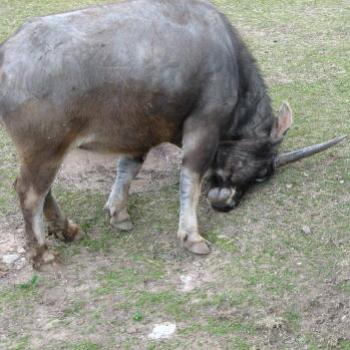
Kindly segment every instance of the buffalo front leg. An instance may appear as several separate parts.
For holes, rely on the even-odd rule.
[[[131,183],[138,173],[143,163],[143,157],[134,157],[124,156],[119,159],[117,167],[117,176],[105,207],[107,209],[110,219],[110,224],[114,227],[121,230],[131,230],[133,227],[130,217],[127,211],[127,202]]]
[[[196,254],[204,255],[210,253],[210,248],[206,240],[200,235],[198,230],[197,209],[199,199],[201,190],[201,180],[199,174],[194,172],[187,168],[183,167],[181,171],[180,190],[180,212],[178,236],[184,247],[190,251]]]
[[[210,247],[208,243],[199,233],[198,227],[197,210],[201,189],[202,178],[209,167],[216,149],[217,141],[215,130],[211,130],[210,136],[205,129],[190,126],[188,130],[196,130],[185,133],[183,144],[183,160],[181,172],[180,187],[180,212],[178,236],[184,247],[190,251],[196,254],[204,255],[210,253]]]

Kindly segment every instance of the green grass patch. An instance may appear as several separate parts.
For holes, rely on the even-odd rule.
[[[346,282],[342,282],[340,285],[340,289],[345,293],[349,295],[350,295],[350,281],[344,281]]]
[[[141,313],[143,312],[137,311],[133,314],[132,318],[133,320],[138,322],[143,320],[144,319],[144,315]]]
[[[79,301],[75,301],[70,307],[64,309],[63,312],[63,318],[74,317],[78,316],[84,311],[84,307],[86,303],[86,302],[78,300]]]
[[[102,349],[101,345],[97,344],[93,342],[88,341],[84,341],[76,344],[68,345],[67,346],[67,350],[100,350]]]
[[[28,336],[23,336],[25,337],[21,337],[17,343],[13,346],[12,347],[11,346],[9,350],[24,350],[28,349],[29,345],[29,343],[30,337]]]
[[[33,276],[28,282],[20,284],[19,287],[20,289],[25,290],[31,290],[35,289],[38,285],[39,281],[39,276],[37,275],[33,275]]]
[[[35,297],[38,291],[39,279],[38,275],[34,275],[28,282],[22,284],[16,285],[13,287],[7,288],[0,292],[0,306],[4,306],[8,303],[20,303],[31,298]]]
[[[283,314],[283,318],[287,323],[289,327],[295,331],[299,331],[300,329],[301,316],[299,311],[297,310],[297,306],[294,305],[294,307],[292,306],[287,309]]]
[[[163,292],[140,292],[135,298],[133,305],[135,307],[139,310],[145,310],[142,312],[146,314],[146,310],[149,310],[148,316],[152,316],[152,311],[163,310],[166,315],[173,317],[177,320],[181,320],[183,316],[184,318],[190,314],[186,310],[186,306],[187,300],[186,296],[180,294],[175,292],[169,291],[165,291]]]
[[[340,340],[338,346],[339,349],[342,350],[350,350],[350,340]]]
[[[120,271],[112,271],[105,274],[100,277],[100,282],[102,286],[96,290],[97,294],[102,295],[120,291],[121,288],[131,288],[142,281],[142,277],[133,269],[124,269]]]
[[[239,333],[254,334],[255,332],[255,327],[249,324],[242,322],[240,322],[229,320],[217,318],[210,318],[207,325],[204,327],[207,332],[214,335],[220,336],[235,333]]]

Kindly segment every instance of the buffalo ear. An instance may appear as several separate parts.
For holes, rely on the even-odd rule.
[[[293,121],[292,109],[291,108],[287,102],[283,102],[281,106],[279,111],[277,120],[275,125],[272,131],[271,135],[273,139],[278,140],[282,138],[287,132],[292,125]]]

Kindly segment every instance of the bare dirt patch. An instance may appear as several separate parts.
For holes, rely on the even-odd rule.
[[[90,189],[108,193],[114,181],[116,175],[117,155],[100,154],[78,149],[73,151],[68,155],[63,164],[57,179],[58,182],[63,184],[68,187],[79,189]],[[132,184],[131,189],[131,193],[140,193],[155,190],[164,186],[172,184],[178,181],[178,171],[180,163],[181,153],[180,149],[170,144],[163,144],[153,149],[149,152],[141,170]]]
[[[24,240],[24,234],[23,223],[19,213],[10,215],[0,220],[0,282],[5,280],[9,281],[12,280],[19,283],[27,281],[32,272],[32,268],[27,263],[25,259]]]
[[[336,347],[344,340],[349,340],[350,320],[350,300],[349,296],[341,292],[340,287],[344,281],[349,282],[349,278],[344,279],[340,277],[325,282],[319,285],[318,288],[314,288],[309,294],[300,301],[304,316],[302,323],[302,327],[321,341],[331,347]]]

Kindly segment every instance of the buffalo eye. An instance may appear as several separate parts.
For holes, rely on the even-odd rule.
[[[256,181],[258,182],[262,182],[266,180],[268,173],[268,169],[266,168],[264,168],[260,170],[257,176]]]

